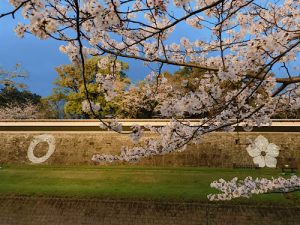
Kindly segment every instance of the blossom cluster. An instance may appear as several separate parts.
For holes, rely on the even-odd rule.
[[[83,112],[89,113],[93,110],[94,112],[98,112],[101,108],[100,104],[99,103],[95,103],[91,101],[85,100],[82,103],[82,108]]]
[[[131,138],[133,143],[138,144],[144,132],[144,131],[138,124],[134,124],[132,127],[132,133],[130,134],[130,138]]]
[[[135,86],[136,85],[131,85],[128,89],[128,91],[124,93],[122,101],[122,109],[126,115],[127,114],[132,117],[137,117],[140,111],[147,111],[154,114],[159,114],[161,105],[164,101],[170,97],[173,90],[171,85],[167,83],[167,79],[164,76],[157,73],[151,72],[144,80],[144,81]]]
[[[105,74],[97,74],[96,77],[96,82],[97,82],[99,86],[98,88],[99,92],[104,92],[106,101],[110,101],[116,96],[115,87],[116,76],[109,74],[103,75]]]
[[[254,179],[248,175],[244,180],[240,180],[236,177],[229,181],[225,181],[224,179],[220,179],[211,183],[210,187],[217,189],[223,193],[219,194],[210,194],[207,196],[210,201],[219,201],[230,200],[235,198],[244,197],[248,198],[255,194],[262,194],[274,192],[288,192],[300,189],[300,178],[295,175],[288,179],[281,177],[269,179],[265,178],[258,178]]]

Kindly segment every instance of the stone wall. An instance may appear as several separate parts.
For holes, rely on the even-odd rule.
[[[266,137],[269,141],[278,145],[281,149],[280,154],[278,158],[279,164],[293,163],[300,168],[300,132],[265,132],[261,133],[255,132],[226,133],[220,132],[206,134],[201,144],[195,145],[189,145],[186,151],[160,156],[156,156],[146,159],[141,160],[138,164],[142,165],[165,166],[193,166],[232,167],[233,163],[239,163],[252,164],[252,158],[246,153],[247,139],[254,139],[260,134]],[[55,151],[51,156],[44,164],[59,165],[81,165],[94,164],[91,160],[92,155],[96,153],[107,153],[118,154],[122,145],[132,145],[128,136],[119,134],[112,132],[49,132],[45,134],[52,134],[55,139]],[[7,163],[30,164],[27,154],[28,148],[34,136],[46,133],[30,132],[0,132],[0,163]],[[39,157],[46,154],[48,146],[44,141],[35,147],[34,154]],[[154,137],[153,134],[146,133],[146,137]]]
[[[114,201],[95,199],[54,198],[14,197],[0,197],[0,225],[36,225],[40,224],[45,225],[94,225],[98,224],[105,225],[202,225],[230,225],[234,224],[243,225],[295,225],[299,224],[300,218],[300,207],[268,206],[261,205],[257,206],[245,205],[194,203],[154,202],[124,201]]]

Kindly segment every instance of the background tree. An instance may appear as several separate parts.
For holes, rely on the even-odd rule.
[[[161,105],[164,100],[169,98],[178,96],[182,96],[191,91],[195,91],[197,87],[197,83],[192,79],[200,80],[204,73],[201,69],[186,67],[184,67],[172,74],[166,71],[162,72],[161,77],[157,79],[153,76],[149,75],[144,81],[141,81],[134,85],[131,85],[127,92],[123,96],[121,104],[121,115],[126,118],[151,118],[162,117],[160,110]]]
[[[127,92],[125,92],[121,99],[120,106],[120,115],[125,118],[151,118],[160,116],[159,109],[160,103],[162,99],[167,97],[170,93],[170,89],[168,92],[168,86],[162,85],[157,85],[157,82],[163,82],[163,79],[153,80],[153,77],[149,76],[147,81],[141,81],[134,85],[130,86]],[[159,95],[155,94],[159,91]]]
[[[30,102],[31,104],[36,105],[40,103],[41,101],[41,96],[40,96],[25,89],[21,90],[11,86],[6,86],[5,88],[1,89],[0,94],[0,107],[4,107],[12,103],[19,105],[26,104]]]
[[[82,103],[86,98],[85,93],[85,89],[83,80],[80,68],[76,66],[72,65],[63,65],[56,68],[56,71],[58,75],[54,83],[56,87],[53,90],[53,92],[49,99],[57,104],[64,103],[64,112],[66,118],[95,118],[91,113],[84,112],[82,108]],[[101,109],[98,113],[103,117],[118,113],[119,109],[119,105],[118,102],[120,101],[121,95],[124,91],[126,87],[130,82],[126,76],[125,71],[128,67],[128,65],[124,63],[121,63],[122,67],[120,72],[117,78],[117,85],[116,89],[119,94],[110,101],[106,101],[104,92],[99,91],[99,85],[96,81],[96,75],[101,74],[104,76],[108,74],[108,68],[99,68],[98,65],[99,57],[93,57],[86,60],[85,69],[86,67],[85,74],[86,84],[89,94],[90,92],[91,101],[99,103],[101,105]]]
[[[20,70],[20,65],[17,65],[14,72],[1,70],[0,73],[0,119],[22,119],[53,118],[57,118],[57,114],[56,111],[48,101],[44,98],[37,94],[33,93],[26,89],[26,85],[21,81],[27,77],[27,73]]]

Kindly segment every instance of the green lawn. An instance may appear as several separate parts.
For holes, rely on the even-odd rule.
[[[221,178],[228,180],[236,176],[242,178],[248,175],[255,177],[276,177],[280,175],[280,171],[275,169],[261,169],[257,170],[245,169],[196,168],[166,168],[146,167],[124,166],[84,166],[61,167],[45,166],[24,166],[8,165],[0,168],[0,195],[22,195],[84,197],[96,197],[114,199],[134,199],[180,201],[208,201],[206,197],[209,193],[217,192],[210,187],[210,183],[214,180]],[[300,192],[296,191],[288,195],[278,194],[270,194],[258,195],[248,199],[237,199],[231,202],[238,203],[253,203],[255,204],[259,202],[269,204],[300,204]]]

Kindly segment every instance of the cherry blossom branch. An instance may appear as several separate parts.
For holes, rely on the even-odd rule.
[[[295,191],[300,189],[300,178],[295,175],[288,179],[281,177],[269,179],[263,178],[258,178],[254,179],[250,176],[245,178],[244,180],[240,180],[236,177],[229,181],[225,181],[224,179],[220,179],[212,182],[210,186],[222,192],[221,194],[210,194],[206,197],[211,201],[224,201],[242,197],[250,198],[254,194],[279,193],[287,193]]]
[[[11,11],[6,13],[0,14],[0,18],[10,15],[12,15],[13,19],[15,19],[15,13],[20,9],[27,3],[31,1],[32,0],[26,0],[22,2],[16,7],[15,8],[15,9]]]

